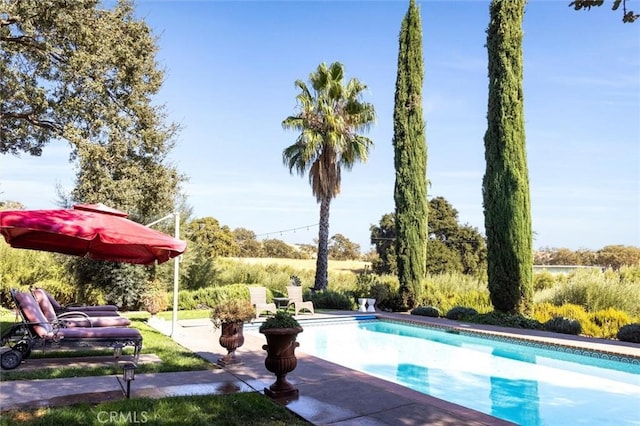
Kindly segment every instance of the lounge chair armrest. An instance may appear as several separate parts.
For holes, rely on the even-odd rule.
[[[19,325],[34,326],[51,324],[53,323],[47,322],[33,322],[23,321],[25,322],[16,323]]]
[[[84,312],[76,311],[68,311],[70,312],[65,312],[57,315],[58,320],[59,319],[64,319],[68,317],[76,318],[80,317],[85,318],[89,318],[89,315]]]

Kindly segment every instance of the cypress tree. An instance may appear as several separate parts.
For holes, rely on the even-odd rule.
[[[483,201],[487,242],[488,282],[491,300],[495,309],[502,312],[527,314],[531,312],[533,292],[532,286],[533,264],[531,210],[525,143],[523,100],[522,22],[526,0],[492,0],[490,7],[490,23],[487,30],[489,88],[487,121],[488,127],[484,137],[486,169],[483,181]]]
[[[395,180],[394,196],[396,209],[396,247],[400,293],[406,306],[413,307],[419,302],[422,288],[421,283],[426,271],[427,221],[428,212],[426,167],[427,161],[427,152],[422,104],[423,70],[421,14],[414,0],[410,0],[409,8],[402,22],[399,38],[399,47],[397,77],[395,93],[393,146],[394,144]]]

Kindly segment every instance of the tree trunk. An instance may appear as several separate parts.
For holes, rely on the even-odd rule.
[[[328,281],[328,250],[329,228],[329,221],[331,197],[327,196],[322,199],[320,209],[319,231],[317,256],[315,280],[313,291],[322,291],[327,289]]]

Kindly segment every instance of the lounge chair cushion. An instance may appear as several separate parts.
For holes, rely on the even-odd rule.
[[[46,340],[53,340],[65,338],[70,339],[119,339],[142,340],[140,332],[136,328],[120,327],[93,327],[89,328],[83,327],[54,329],[53,325],[47,320],[34,297],[30,293],[15,292],[14,296],[27,321],[32,324],[34,330],[39,337]]]
[[[100,312],[109,311],[117,311],[118,307],[114,305],[77,306],[64,306],[59,303],[50,293],[43,289],[39,288],[34,291],[42,291],[46,295],[53,307],[56,312],[61,312],[70,310],[75,311],[102,311]]]
[[[71,317],[63,316],[57,320],[61,322],[65,328],[86,327],[126,327],[131,325],[131,321],[127,318],[120,316],[92,317]]]
[[[51,338],[54,334],[54,330],[52,324],[47,320],[35,299],[31,294],[19,292],[15,291],[14,295],[15,299],[23,313],[26,321],[30,323],[35,333],[42,338]]]
[[[134,328],[120,327],[104,327],[84,328],[78,327],[76,328],[63,328],[58,330],[57,337],[61,339],[83,339],[88,338],[121,339],[140,339],[141,337],[140,331]]]
[[[45,291],[41,289],[34,289],[33,294],[47,320],[52,323],[58,323],[64,327],[119,327],[128,326],[132,323],[128,318],[122,317],[113,312],[116,316],[95,317],[84,312],[77,312],[71,311],[59,314],[57,314],[50,300],[47,296]]]

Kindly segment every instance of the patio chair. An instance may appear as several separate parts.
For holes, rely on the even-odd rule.
[[[63,349],[83,347],[105,347],[114,349],[114,355],[120,355],[124,347],[134,347],[134,362],[138,362],[143,340],[142,336],[138,329],[127,327],[89,327],[62,328],[49,322],[31,293],[23,293],[11,288],[10,293],[23,320],[14,324],[0,336],[0,342],[2,346],[7,345],[11,348],[0,355],[0,368],[8,370],[18,367],[23,360],[30,356],[32,349]]]
[[[34,297],[42,311],[46,319],[52,324],[57,324],[62,327],[119,327],[128,326],[132,323],[129,319],[121,316],[104,316],[94,317],[84,312],[77,311],[72,311],[64,312],[60,314],[56,314],[55,310],[44,290],[40,289],[36,289],[32,291]]]
[[[303,301],[302,287],[298,286],[288,286],[286,287],[289,299],[289,303],[294,305],[294,315],[298,315],[299,311],[306,310],[310,312],[313,316],[315,314],[313,302],[311,301]]]
[[[118,307],[114,305],[106,304],[108,305],[86,305],[74,304],[62,305],[47,291],[41,288],[37,288],[34,290],[41,290],[46,295],[57,314],[71,311],[76,312],[84,312],[93,317],[104,316],[117,316],[120,314],[117,313]]]
[[[249,288],[251,304],[255,306],[256,312],[256,318],[259,318],[262,313],[265,312],[276,314],[277,310],[275,303],[267,303],[266,296],[266,288],[259,286],[250,286]]]

